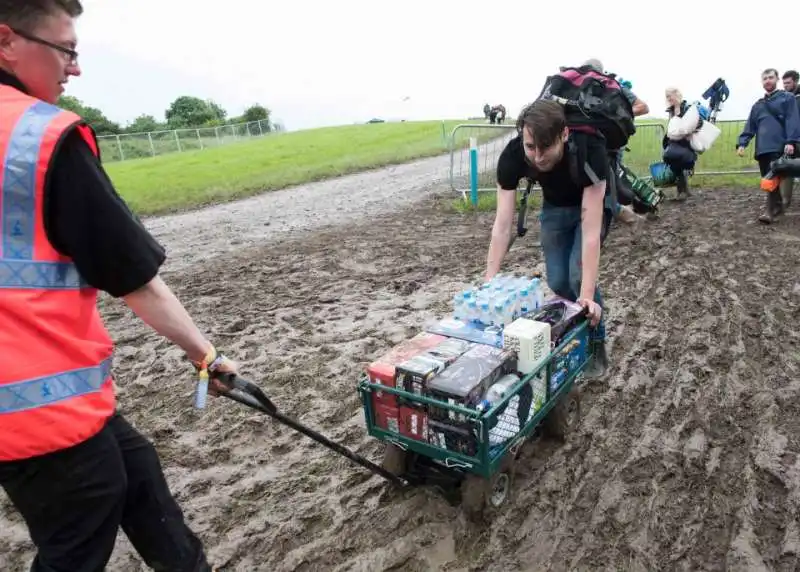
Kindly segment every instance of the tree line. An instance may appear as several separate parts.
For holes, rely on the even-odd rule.
[[[60,96],[58,105],[79,115],[100,135],[109,135],[192,128],[214,127],[228,124],[261,121],[261,127],[263,131],[281,130],[280,126],[272,125],[270,109],[260,104],[254,104],[248,107],[241,116],[229,117],[227,111],[214,101],[191,96],[180,96],[173,101],[165,112],[163,122],[150,115],[142,114],[124,126],[107,118],[100,109],[85,104],[79,99],[73,96]]]

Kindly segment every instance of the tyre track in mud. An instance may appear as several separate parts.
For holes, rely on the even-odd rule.
[[[424,489],[398,492],[352,463],[262,416],[225,400],[214,400],[202,415],[191,408],[191,372],[179,351],[150,332],[117,303],[104,298],[102,307],[114,339],[121,341],[115,363],[123,412],[156,443],[172,488],[193,528],[200,534],[214,562],[224,571],[285,570],[472,570],[563,569],[788,570],[797,565],[800,470],[797,407],[799,357],[797,351],[800,298],[800,218],[793,216],[770,228],[752,224],[761,192],[700,192],[686,204],[668,204],[660,221],[613,230],[604,254],[600,278],[608,308],[613,368],[605,380],[582,385],[582,423],[563,443],[540,439],[524,446],[513,501],[490,527],[476,527],[434,492]],[[286,412],[371,459],[380,459],[381,445],[365,435],[356,382],[361,367],[447,310],[451,293],[482,275],[492,220],[491,214],[456,215],[423,197],[411,207],[371,217],[368,221],[302,235],[276,234],[277,240],[171,270],[167,278],[200,324]],[[0,516],[0,567],[20,569],[31,553],[19,518]],[[528,237],[515,243],[505,268],[513,272],[543,272],[537,225],[532,224]],[[120,536],[110,569],[128,572],[142,570],[126,538]],[[0,515],[8,513],[5,497],[0,496]]]

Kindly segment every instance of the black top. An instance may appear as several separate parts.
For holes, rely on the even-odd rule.
[[[53,156],[44,189],[43,216],[45,231],[49,240],[58,252],[71,258],[81,275],[90,285],[115,297],[124,296],[145,285],[156,276],[166,257],[164,249],[150,234],[117,193],[98,159],[76,129],[71,129],[61,140]],[[28,92],[18,79],[0,69],[0,83]]]
[[[568,207],[581,205],[584,188],[592,185],[593,181],[587,172],[586,167],[590,168],[599,180],[606,180],[609,172],[609,159],[604,140],[598,137],[573,131],[569,136],[575,147],[575,154],[577,181],[570,167],[570,152],[566,143],[561,161],[550,172],[538,172],[526,158],[521,134],[510,141],[502,152],[498,160],[496,176],[498,183],[503,190],[516,190],[521,179],[526,178],[539,183],[542,188],[544,200],[553,206]]]

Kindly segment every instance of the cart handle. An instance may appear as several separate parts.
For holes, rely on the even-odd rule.
[[[298,421],[280,412],[276,406],[256,384],[234,373],[228,373],[216,372],[213,378],[219,382],[228,390],[220,393],[223,396],[265,413],[281,423],[303,434],[331,450],[345,457],[387,480],[400,488],[405,488],[412,485],[411,479],[403,479],[364,457],[333,441],[316,431],[304,425]]]

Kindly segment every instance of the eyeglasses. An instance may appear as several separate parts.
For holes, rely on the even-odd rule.
[[[68,63],[74,65],[77,61],[79,55],[77,51],[54,43],[43,39],[31,34],[13,28],[12,31],[21,37],[26,39],[32,42],[52,48],[69,57]]]

